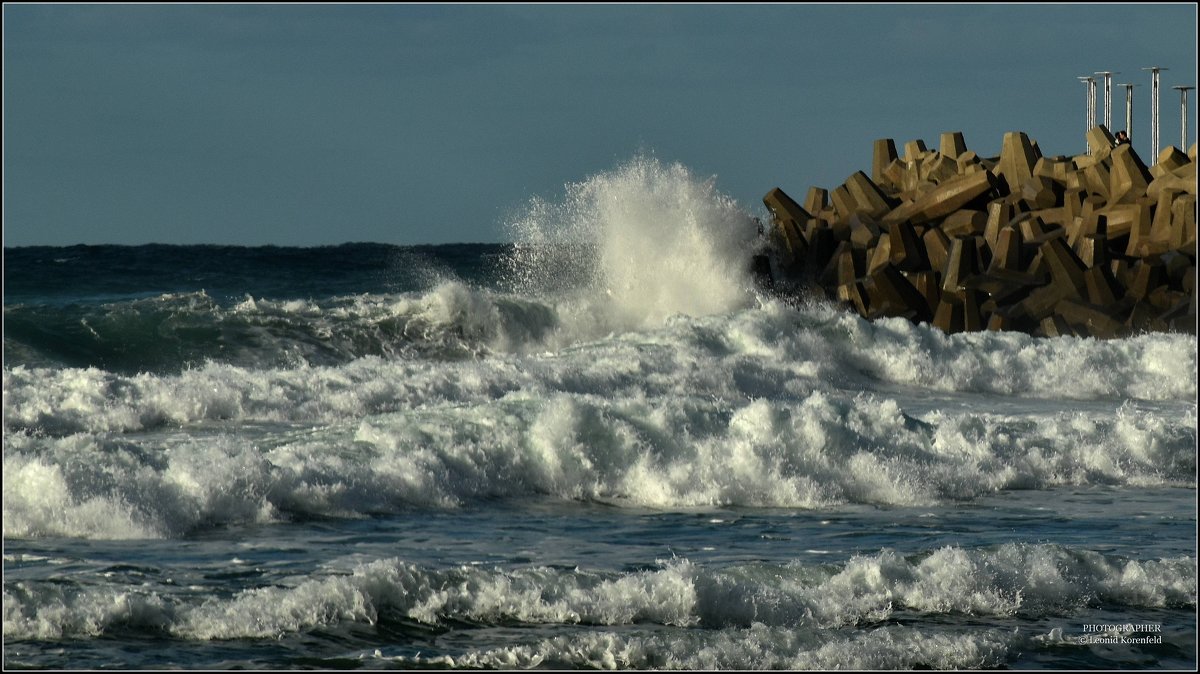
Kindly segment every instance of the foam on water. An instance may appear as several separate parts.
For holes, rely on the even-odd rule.
[[[899,626],[889,626],[848,636],[815,634],[757,624],[747,629],[676,633],[671,635],[630,635],[604,632],[546,639],[532,645],[521,645],[467,653],[456,656],[384,656],[379,652],[361,659],[383,661],[383,666],[506,669],[548,668],[561,669],[643,670],[648,669],[706,671],[735,670],[901,670],[924,669],[941,670],[995,668],[1003,665],[1009,654],[1023,642],[1014,633],[997,630],[920,630]]]
[[[505,247],[436,248],[427,263],[399,260],[401,280],[389,279],[388,251],[374,251],[375,277],[337,273],[360,260],[366,249],[312,251],[106,250],[100,260],[144,259],[94,295],[77,273],[62,291],[28,278],[22,306],[5,306],[3,533],[7,546],[3,633],[15,666],[84,660],[104,666],[151,642],[170,646],[170,666],[192,663],[421,667],[947,669],[1015,666],[1032,649],[1037,665],[1055,664],[1059,648],[1097,666],[1120,662],[1050,628],[1078,620],[1178,619],[1165,652],[1126,654],[1150,663],[1194,660],[1194,635],[1183,634],[1196,604],[1196,552],[1179,534],[1193,515],[1181,501],[1196,482],[1197,346],[1191,335],[1156,334],[1106,341],[991,332],[953,335],[895,318],[871,322],[824,302],[790,305],[754,293],[746,271],[758,240],[753,220],[688,169],[643,157],[568,188],[561,202],[537,200],[511,224],[516,244],[499,282],[492,265]],[[176,261],[202,271],[239,257],[250,273],[222,270],[210,294],[174,277]],[[545,555],[525,541],[541,534],[586,546],[584,565],[572,545]],[[421,635],[354,662],[344,656],[371,647],[380,634]],[[638,565],[676,542],[693,558]],[[755,523],[711,524],[707,509],[733,510]],[[1139,511],[1162,493],[1171,505],[1162,514]],[[613,527],[611,540],[585,539],[600,521]],[[100,543],[79,539],[167,539],[167,543]],[[513,537],[478,534],[501,519]],[[158,282],[139,286],[148,264]],[[1013,523],[1035,511],[1028,532]]]
[[[481,403],[457,403],[375,415],[314,429],[269,427],[257,435],[193,429],[145,436],[76,434],[56,439],[20,431],[6,436],[4,510],[5,537],[76,536],[90,538],[173,537],[222,524],[272,521],[292,515],[358,516],[415,507],[446,508],[493,499],[582,499],[640,507],[675,508],[742,506],[825,508],[847,503],[913,506],[968,500],[1010,489],[1050,488],[1067,485],[1194,486],[1196,430],[1192,420],[1158,412],[1130,409],[1016,415],[937,411],[920,420],[904,413],[893,398],[817,391],[794,401],[753,400],[740,405],[683,395],[610,397],[591,394],[543,393],[532,387]]]
[[[202,640],[276,637],[337,624],[412,621],[432,625],[465,620],[477,624],[659,625],[713,629],[748,628],[758,625],[822,630],[880,624],[899,612],[933,615],[1010,616],[1019,613],[1027,617],[1059,615],[1088,606],[1195,608],[1197,587],[1195,558],[1133,560],[1054,545],[1007,544],[982,550],[947,547],[904,558],[889,549],[834,565],[755,564],[709,569],[680,559],[660,563],[659,569],[622,573],[541,567],[510,569],[470,567],[430,570],[393,557],[359,565],[349,573],[335,573],[241,592],[232,597],[192,597],[162,588],[94,587],[73,591],[56,585],[15,583],[6,589],[4,634],[7,639],[56,638],[99,634],[132,624],[158,627],[182,638]]]
[[[513,295],[472,288],[456,279],[443,279],[425,292],[344,296],[327,298],[275,300],[248,296],[237,302],[222,304],[203,292],[170,294],[98,306],[6,307],[5,357],[10,364],[33,366],[92,365],[114,373],[175,373],[208,362],[260,369],[306,365],[338,365],[360,357],[456,359],[540,348],[559,324],[552,306]],[[27,343],[9,335],[25,336]]]
[[[1029,395],[1080,400],[1107,397],[1128,397],[1154,400],[1195,398],[1197,392],[1195,371],[1197,363],[1196,339],[1193,335],[1152,333],[1124,339],[1104,340],[1071,337],[1037,338],[1014,332],[983,332],[948,335],[925,324],[917,325],[899,317],[868,322],[843,312],[835,321],[852,345],[842,356],[845,363],[856,367],[874,379],[947,391],[971,391],[1013,395]]]
[[[823,305],[797,310],[777,304],[706,318],[674,318],[661,328],[615,335],[546,352],[532,347],[553,328],[553,315],[534,304],[512,309],[508,322],[494,319],[498,305],[462,287],[437,291],[434,298],[420,300],[429,313],[460,315],[462,323],[489,332],[494,342],[525,343],[529,351],[461,361],[362,357],[340,365],[258,369],[211,363],[173,375],[120,375],[93,368],[4,368],[4,428],[52,433],[130,431],[213,420],[330,422],[430,404],[479,402],[513,391],[592,393],[616,397],[682,394],[736,401],[750,398],[794,399],[820,389],[865,390],[900,385],[938,391],[1071,400],[1133,399],[1172,401],[1194,400],[1197,392],[1195,339],[1185,335],[1155,334],[1120,340],[1040,339],[1013,333],[946,334],[896,318],[872,323]],[[449,334],[443,323],[429,319],[420,330]]]
[[[715,191],[715,179],[700,180],[681,164],[664,164],[651,156],[640,156],[617,168],[566,187],[566,197],[558,204],[537,198],[509,227],[517,244],[509,266],[512,285],[524,294],[548,298],[555,303],[569,340],[656,326],[675,313],[696,316],[724,313],[750,304],[754,296],[748,273],[751,253],[759,243],[756,222],[731,199]]]
[[[1196,429],[1194,340],[1180,335],[1150,335],[1124,340],[1038,340],[1022,335],[946,335],[896,320],[872,324],[822,306],[800,311],[771,303],[761,308],[704,318],[675,318],[659,329],[631,332],[554,351],[452,361],[360,358],[340,366],[258,370],[214,363],[176,375],[118,375],[95,369],[4,368],[4,536],[174,537],[204,526],[277,519],[291,513],[361,515],[411,506],[448,507],[480,499],[554,496],[669,508],[722,505],[827,507],[843,503],[914,505],[969,499],[1007,489],[1067,485],[1194,486]],[[969,407],[928,403],[930,390],[987,394]],[[1014,394],[1061,399],[1019,403]],[[1092,402],[1083,407],[1060,401],[1072,397]],[[1127,395],[1160,402],[1136,405]]]
[[[173,620],[173,607],[158,594],[98,587],[84,588],[74,585],[40,585],[32,591],[18,583],[6,587],[3,594],[3,632],[6,640],[50,640],[64,638],[92,637],[123,628],[146,628],[150,631],[157,631],[167,628]]]

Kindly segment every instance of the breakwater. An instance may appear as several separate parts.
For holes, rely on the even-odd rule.
[[[785,292],[816,291],[841,302],[869,318],[896,316],[933,324],[948,333],[979,330],[1017,330],[1040,336],[1071,335],[1110,338],[1150,331],[1196,331],[1196,144],[1187,153],[1169,146],[1149,168],[1128,144],[1118,144],[1107,128],[1098,125],[1087,132],[1088,154],[1044,157],[1037,143],[1021,132],[1006,133],[998,156],[984,157],[968,149],[961,132],[942,133],[937,150],[928,149],[922,139],[905,143],[901,157],[892,138],[874,141],[871,176],[859,170],[833,191],[811,186],[802,204],[777,187],[763,197],[771,217],[768,248],[773,284]]]

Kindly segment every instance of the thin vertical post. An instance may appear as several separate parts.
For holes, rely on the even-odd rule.
[[[1135,85],[1130,83],[1122,83],[1117,86],[1124,86],[1126,91],[1125,106],[1125,114],[1126,120],[1125,131],[1132,144],[1133,128],[1133,94],[1132,90]]]
[[[1180,91],[1181,99],[1181,137],[1180,150],[1187,152],[1187,124],[1188,120],[1187,113],[1187,91],[1194,89],[1194,86],[1176,86],[1172,88]]]
[[[1168,68],[1156,67],[1142,68],[1152,73],[1152,93],[1151,97],[1152,101],[1151,118],[1151,154],[1154,158],[1156,164],[1160,148],[1159,139],[1160,122],[1159,117],[1159,72]]]
[[[1093,74],[1103,75],[1103,100],[1104,124],[1111,132],[1112,114],[1112,75],[1117,73],[1110,71],[1099,71]]]
[[[1079,76],[1078,79],[1086,85],[1085,142],[1086,151],[1088,155],[1093,154],[1090,145],[1086,142],[1087,134],[1095,125],[1095,78],[1088,76]]]

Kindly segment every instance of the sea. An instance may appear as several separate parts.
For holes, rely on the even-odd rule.
[[[1029,669],[1196,669],[1197,660],[1197,340],[1194,334],[1149,333],[1115,340],[985,332],[952,335],[898,318],[867,320],[818,296],[769,291],[749,271],[762,246],[761,215],[683,165],[642,156],[528,203],[505,222],[508,243],[435,245],[355,243],[334,246],[94,245],[4,248],[3,363],[3,664],[6,669]]]

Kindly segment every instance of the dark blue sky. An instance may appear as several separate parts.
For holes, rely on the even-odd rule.
[[[1170,86],[1196,83],[1196,5],[1188,4],[950,5],[4,5],[4,245],[147,242],[312,245],[365,241],[405,244],[508,240],[504,224],[534,196],[555,199],[565,185],[618,166],[642,151],[716,178],[716,187],[754,215],[762,212],[761,196],[777,185],[801,199],[811,184],[832,189],[856,170],[869,170],[875,138],[922,139],[933,148],[944,131],[963,131],[969,149],[995,156],[1005,131],[1025,130],[1048,155],[1083,151],[1085,88],[1074,78],[1100,70],[1120,71],[1115,82],[1135,82],[1134,148],[1149,156],[1150,76],[1141,67],[1162,65],[1162,143],[1179,143],[1179,95]],[[1113,128],[1124,128],[1124,89],[1115,88]],[[1188,140],[1195,142],[1196,93],[1192,91]]]

